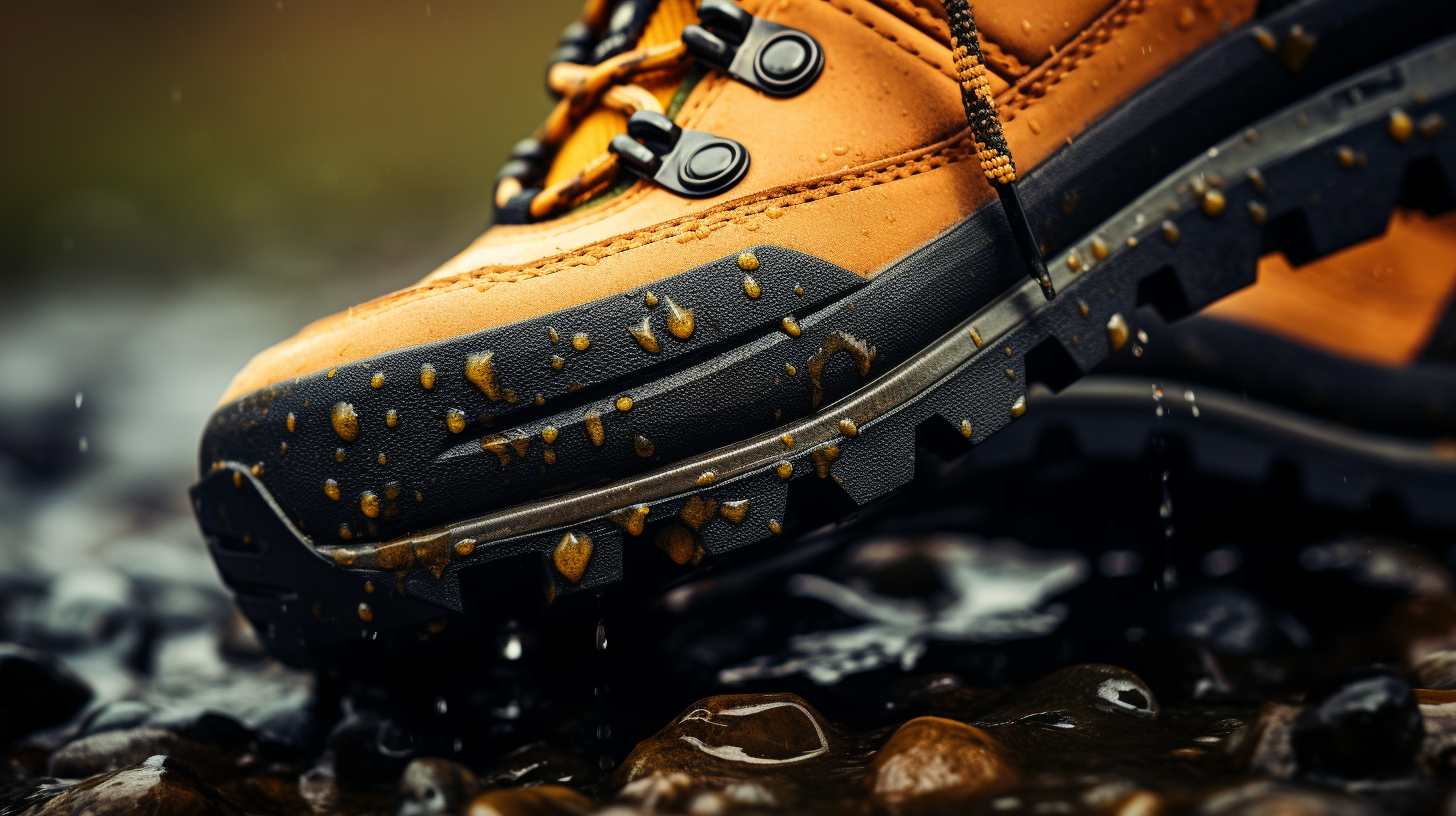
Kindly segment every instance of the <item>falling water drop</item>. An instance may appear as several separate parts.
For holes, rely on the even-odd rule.
[[[518,660],[522,655],[523,650],[521,640],[518,634],[512,633],[508,638],[503,648],[503,655],[507,660],[512,661]]]
[[[605,631],[604,620],[599,620],[596,630],[595,639],[596,651],[603,652],[607,649],[608,643]]]
[[[82,406],[84,397],[82,392],[78,391],[75,395],[74,400],[75,408],[79,410]]]

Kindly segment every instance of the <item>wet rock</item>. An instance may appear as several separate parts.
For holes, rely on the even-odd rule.
[[[1373,801],[1341,794],[1325,789],[1308,788],[1276,781],[1259,780],[1219,791],[1206,798],[1197,811],[1204,816],[1373,816],[1384,811]]]
[[[333,770],[339,781],[347,784],[378,788],[393,788],[415,752],[412,736],[390,720],[371,713],[349,711],[327,737],[327,746],[333,757]]]
[[[495,766],[480,775],[481,782],[488,787],[507,786],[520,786],[550,782],[569,782],[576,785],[582,784],[593,776],[595,769],[571,753],[546,743],[532,743],[509,753]]]
[[[823,765],[842,744],[842,738],[807,701],[793,694],[719,695],[701,700],[652,737],[635,746],[618,772],[622,784],[657,773],[685,773],[694,778],[713,776],[773,776],[805,773],[805,769]]]
[[[1059,669],[1048,674],[981,719],[977,725],[994,726],[1016,722],[1033,723],[1056,729],[1071,730],[1111,721],[1157,718],[1160,708],[1151,689],[1135,673],[1115,666],[1100,664],[1085,664]]]
[[[480,782],[469,768],[449,760],[438,758],[417,758],[409,763],[404,772],[399,785],[400,802],[396,816],[429,816],[460,813],[468,802],[480,792]]]
[[[1350,671],[1312,689],[1306,699],[1309,706],[1294,722],[1290,739],[1298,775],[1315,780],[1378,780],[1404,777],[1414,773],[1425,730],[1414,694],[1406,682],[1391,671],[1375,668]]]
[[[91,816],[127,816],[140,813],[163,814],[170,816],[242,816],[243,811],[223,798],[187,765],[172,757],[154,756],[142,762],[87,780],[39,805],[23,812],[25,816],[71,816],[76,813]]]
[[[957,721],[934,717],[919,717],[901,726],[877,754],[866,776],[866,784],[874,801],[885,806],[915,808],[967,801],[988,796],[1015,784],[1019,777],[1006,757],[1006,749],[983,730]]]
[[[1287,780],[1294,776],[1296,764],[1290,737],[1295,721],[1304,710],[1299,706],[1270,701],[1263,705],[1255,722],[1245,733],[1238,736],[1233,765],[1276,779]]]
[[[149,757],[162,754],[179,757],[191,764],[196,764],[206,752],[205,747],[162,729],[142,727],[105,731],[72,741],[51,754],[47,768],[48,775],[63,778],[84,778],[141,763]]]
[[[0,747],[42,728],[66,722],[89,701],[92,695],[88,686],[58,662],[45,654],[9,643],[0,643]]]
[[[1456,650],[1443,650],[1427,655],[1412,671],[1413,686],[1420,689],[1445,690],[1456,689]]]
[[[536,787],[492,790],[481,794],[474,799],[466,812],[467,816],[580,816],[590,811],[594,805],[589,798],[574,789],[559,785],[545,785]]]

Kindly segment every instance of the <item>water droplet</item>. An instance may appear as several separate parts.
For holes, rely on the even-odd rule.
[[[381,371],[377,371],[372,374],[370,382],[371,387],[377,389],[382,388],[385,382],[385,374]]]
[[[779,478],[787,480],[792,476],[794,468],[792,463],[786,460],[781,460],[775,464],[775,471]]]
[[[241,488],[243,481],[241,472],[236,470],[232,472],[231,480],[235,488]]]
[[[645,293],[644,303],[647,307],[652,308],[658,305],[659,301],[658,297],[653,292],[649,291]]]
[[[641,535],[644,529],[645,521],[649,514],[650,510],[646,504],[639,504],[612,512],[606,517],[629,534],[634,536]]]
[[[1018,418],[1025,414],[1027,406],[1025,396],[1021,395],[1016,398],[1011,407],[1010,411],[1012,418]]]
[[[575,531],[567,531],[559,541],[553,553],[553,563],[560,574],[573,584],[579,583],[584,575],[591,557],[593,548],[592,539],[586,533]]]
[[[507,639],[502,648],[502,656],[509,661],[516,661],[523,655],[523,646],[520,638],[518,634],[512,633]]]
[[[1069,269],[1074,272],[1080,271],[1082,269],[1083,265],[1081,258],[1074,250],[1067,255],[1066,264]]]
[[[651,354],[657,354],[660,350],[660,344],[652,329],[650,315],[644,318],[639,326],[629,328],[629,332],[638,343],[641,348]]]
[[[378,465],[382,466],[386,466],[386,456],[384,452],[380,452],[377,456],[376,460]]]
[[[1120,350],[1126,343],[1130,334],[1130,330],[1128,324],[1120,313],[1115,313],[1108,319],[1107,329],[1110,347],[1114,351]]]
[[[761,288],[757,281],[750,275],[745,275],[742,283],[745,294],[752,299],[758,299],[761,295]]]
[[[1107,244],[1101,236],[1095,236],[1092,240],[1091,247],[1094,258],[1100,261],[1106,258],[1109,253],[1109,248]]]
[[[663,529],[656,537],[653,545],[663,552],[675,563],[681,565],[698,563],[705,554],[698,542],[694,533],[683,525],[673,524]]]
[[[560,371],[564,368],[565,362],[564,358],[557,356],[553,356],[551,359],[550,364],[553,370]]]
[[[751,252],[744,252],[738,255],[737,262],[739,268],[746,272],[751,272],[759,269],[759,262],[755,254]],[[757,294],[751,294],[752,297],[757,297]],[[751,278],[746,278],[746,280],[751,280]]]
[[[337,371],[337,368],[331,368],[326,374],[326,378],[333,379]]]
[[[296,417],[294,413],[290,412],[286,418],[286,428],[291,433],[295,431],[296,425]]]
[[[654,453],[654,446],[650,439],[644,436],[639,435],[634,438],[634,448],[635,452],[639,457],[646,458],[650,458]]]
[[[453,545],[454,552],[459,556],[463,557],[468,556],[474,551],[476,544],[475,539],[466,538],[458,541]]]
[[[391,408],[386,411],[385,417],[386,425],[391,428],[396,427],[398,420],[398,412],[394,409]]]
[[[696,483],[700,486],[704,486],[712,484],[716,479],[715,472],[711,471],[705,471],[696,479]]]
[[[771,533],[778,534],[782,531],[781,523],[775,519],[770,519],[768,526]]]
[[[608,642],[604,626],[604,621],[599,620],[596,628],[595,639],[595,644],[597,651],[604,652],[607,648]]]
[[[1441,134],[1446,128],[1446,121],[1440,112],[1433,111],[1421,119],[1416,128],[1418,133],[1423,139],[1432,140]]]
[[[467,359],[465,365],[465,376],[482,391],[491,401],[499,401],[503,395],[499,386],[493,367],[493,351],[470,355]]]
[[[824,368],[830,358],[841,352],[848,353],[852,358],[860,377],[867,376],[877,351],[852,335],[845,332],[836,332],[827,338],[824,343],[811,358],[806,365],[812,388],[811,405],[817,408],[823,399],[822,376]]]
[[[1277,39],[1275,34],[1269,29],[1263,26],[1256,26],[1251,29],[1251,35],[1260,49],[1269,54],[1273,54],[1277,47]]]
[[[371,581],[366,581],[364,587],[366,594],[372,594],[375,590],[375,588]]]
[[[979,348],[984,344],[981,336],[975,327],[972,327],[969,331],[970,336],[977,348]]]
[[[463,412],[457,409],[451,408],[446,412],[446,424],[451,433],[460,433],[466,426],[466,418]]]
[[[669,297],[664,299],[668,310],[667,327],[670,334],[680,340],[686,340],[690,338],[695,328],[693,309],[683,309]]]
[[[1177,225],[1170,220],[1163,220],[1161,227],[1161,234],[1166,243],[1171,245],[1175,245],[1179,242],[1181,234]]]
[[[1256,168],[1251,168],[1246,172],[1246,177],[1252,187],[1256,192],[1261,193],[1265,192],[1266,186],[1265,180],[1260,171]]]
[[[378,517],[380,510],[380,505],[378,496],[371,491],[365,491],[360,498],[360,509],[367,517],[372,518]]]
[[[797,371],[796,367],[789,363],[786,363],[784,367],[785,369],[785,373],[789,376],[796,376]]]
[[[1340,166],[1345,169],[1349,169],[1354,167],[1356,163],[1356,155],[1353,149],[1346,145],[1342,145],[1337,148],[1336,153],[1337,161]]]
[[[719,513],[726,519],[735,524],[742,523],[745,519],[749,510],[750,505],[748,500],[724,501],[719,509]]]
[[[594,446],[601,446],[604,441],[604,428],[600,414],[595,410],[587,412],[584,416],[584,423],[590,438]]]
[[[74,402],[75,408],[79,410],[82,406],[84,398],[83,392],[77,391],[74,397]]]
[[[358,419],[352,404],[345,402],[337,402],[331,410],[331,421],[333,428],[338,436],[345,441],[352,441],[357,437],[359,429]]]
[[[556,427],[547,425],[541,431],[541,436],[544,442],[548,444],[553,444],[558,436],[558,430]]]
[[[622,396],[617,399],[615,403],[616,409],[621,412],[626,412],[631,410],[634,404],[633,400],[627,396]]]
[[[341,494],[339,486],[336,480],[330,478],[325,480],[323,489],[327,497],[335,501],[339,500]]]
[[[1139,329],[1136,334],[1139,342],[1145,344],[1149,343],[1149,338],[1145,330]]]
[[[784,317],[781,322],[781,327],[786,333],[792,337],[799,337],[801,333],[800,327],[794,316],[790,315]]]
[[[828,478],[832,463],[840,456],[840,449],[834,445],[830,445],[814,450],[811,454],[811,459],[816,475],[820,478]]]
[[[572,343],[573,348],[578,352],[583,352],[587,350],[590,344],[589,336],[584,333],[578,333],[573,336]]]
[[[341,463],[346,459],[346,450],[341,447],[335,449],[334,455],[335,461]]]
[[[1204,214],[1212,218],[1216,218],[1222,214],[1226,205],[1226,201],[1223,193],[1215,189],[1209,189],[1203,195],[1201,205]]]

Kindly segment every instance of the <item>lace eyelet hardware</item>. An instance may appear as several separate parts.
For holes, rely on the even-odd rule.
[[[703,0],[699,10],[700,24],[688,25],[681,38],[692,56],[722,69],[741,82],[776,97],[789,97],[801,93],[813,84],[822,72],[825,58],[822,46],[805,32],[751,15],[729,0]]]

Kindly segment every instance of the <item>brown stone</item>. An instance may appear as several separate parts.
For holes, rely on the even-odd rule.
[[[580,792],[562,785],[543,785],[535,787],[490,790],[477,796],[470,804],[466,816],[577,816],[589,812],[593,806],[592,801]]]
[[[1014,785],[1019,777],[1006,758],[1006,749],[985,731],[957,721],[935,717],[920,717],[906,723],[897,730],[876,756],[866,775],[866,784],[875,803],[893,807],[918,807],[960,802],[986,797]]]
[[[223,798],[187,765],[171,757],[154,756],[141,763],[91,778],[51,799],[43,805],[24,811],[29,816],[71,816],[76,813],[94,816],[120,816],[134,814],[167,814],[171,816],[242,816],[243,811]]]
[[[695,778],[710,776],[753,777],[798,776],[829,761],[842,740],[818,712],[799,696],[791,694],[720,695],[700,700],[655,735],[636,746],[618,772],[622,784],[656,773],[683,773]]]

